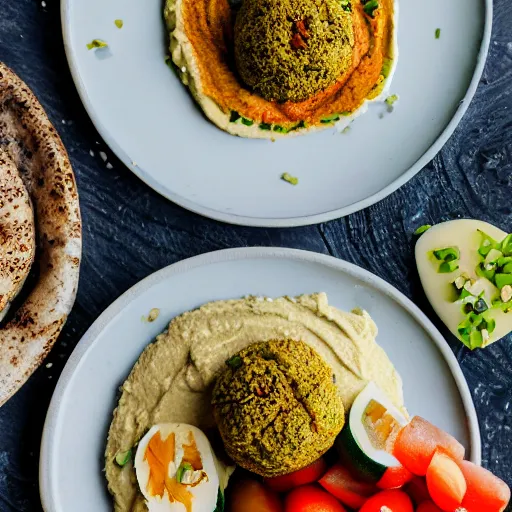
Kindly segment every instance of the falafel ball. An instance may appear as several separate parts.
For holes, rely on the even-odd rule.
[[[315,461],[331,447],[344,424],[344,407],[337,388],[333,382],[333,371],[313,349],[301,341],[285,340],[275,340],[251,345],[227,361],[227,368],[219,377],[214,388],[212,401],[214,416],[228,454],[241,467],[265,477],[274,477],[298,470]]]
[[[344,10],[339,0],[244,0],[236,18],[234,30],[235,63],[241,79],[256,93],[268,100],[282,102],[289,101],[296,102],[305,100],[334,83],[351,65],[354,40],[351,13]]]

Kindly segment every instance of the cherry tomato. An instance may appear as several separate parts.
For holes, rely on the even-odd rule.
[[[307,486],[297,487],[288,494],[285,500],[285,512],[346,512],[346,509],[331,495],[322,489],[315,485],[305,485]]]
[[[413,512],[413,506],[410,498],[403,491],[393,490],[386,491],[383,491],[369,498],[359,511],[362,512],[382,512],[383,507],[387,507],[390,512]]]
[[[436,506],[433,502],[429,500],[430,501],[425,501],[420,504],[416,510],[416,512],[442,512],[440,508]]]
[[[406,483],[410,481],[414,476],[409,470],[402,466],[398,466],[394,467],[389,467],[381,478],[376,484],[378,488],[383,490],[390,489],[395,489],[403,487]]]
[[[231,512],[283,512],[283,505],[277,494],[272,491],[256,480],[243,480],[236,483],[230,491],[229,506],[228,510]]]
[[[265,484],[271,489],[277,492],[286,492],[296,487],[318,481],[323,476],[327,469],[327,465],[324,459],[320,458],[308,466],[295,472],[285,475],[266,479]]]

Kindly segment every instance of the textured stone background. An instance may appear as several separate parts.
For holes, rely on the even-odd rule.
[[[241,246],[279,246],[299,248],[330,254],[357,264],[383,277],[415,301],[440,328],[439,322],[424,299],[414,267],[411,234],[418,225],[460,217],[481,218],[512,233],[512,12],[508,0],[495,0],[494,30],[489,58],[477,95],[457,131],[436,159],[404,187],[377,205],[341,220],[307,228],[274,230],[231,227],[196,216],[168,202],[147,187],[117,161],[99,137],[84,110],[73,85],[63,51],[58,0],[0,0],[0,59],[10,66],[32,87],[59,131],[69,152],[78,181],[83,219],[84,250],[81,279],[77,301],[63,334],[47,360],[51,367],[42,366],[19,393],[0,409],[0,512],[24,512],[41,510],[38,492],[38,458],[41,433],[46,412],[56,381],[71,351],[89,326],[108,305],[130,286],[157,269],[185,258],[213,250]],[[470,386],[479,416],[483,441],[483,464],[512,484],[512,409],[512,350],[511,337],[483,351],[470,353],[447,334],[448,341],[455,352]],[[108,170],[98,151],[104,151],[114,168]]]

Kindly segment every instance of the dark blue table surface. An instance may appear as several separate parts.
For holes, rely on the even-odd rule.
[[[480,218],[512,233],[512,11],[508,0],[495,0],[494,27],[489,58],[477,94],[461,124],[439,155],[409,183],[380,203],[343,219],[315,226],[292,229],[259,229],[228,226],[192,214],[165,200],[141,182],[115,158],[98,135],[81,104],[70,75],[64,53],[60,25],[59,0],[0,0],[0,59],[15,70],[36,93],[61,135],[70,155],[77,178],[81,202],[84,250],[77,301],[61,336],[47,360],[22,389],[0,411],[0,512],[24,512],[41,510],[38,491],[38,470],[40,439],[46,412],[56,381],[71,352],[89,326],[110,303],[139,280],[160,268],[188,257],[219,249],[243,246],[276,246],[300,248],[332,255],[352,262],[381,276],[416,302],[445,333],[468,381],[478,413],[483,443],[483,464],[512,485],[512,346],[510,337],[484,350],[471,353],[446,332],[424,298],[414,266],[412,232],[420,225],[459,217]],[[114,167],[109,170],[98,154],[103,150]]]

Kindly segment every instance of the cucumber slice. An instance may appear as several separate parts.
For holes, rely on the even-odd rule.
[[[364,481],[373,482],[378,482],[389,467],[399,467],[400,463],[391,454],[386,451],[386,441],[390,442],[394,434],[409,422],[403,413],[398,410],[387,396],[374,382],[370,382],[357,397],[353,404],[349,414],[348,422],[336,440],[336,447],[341,458],[350,471]]]

